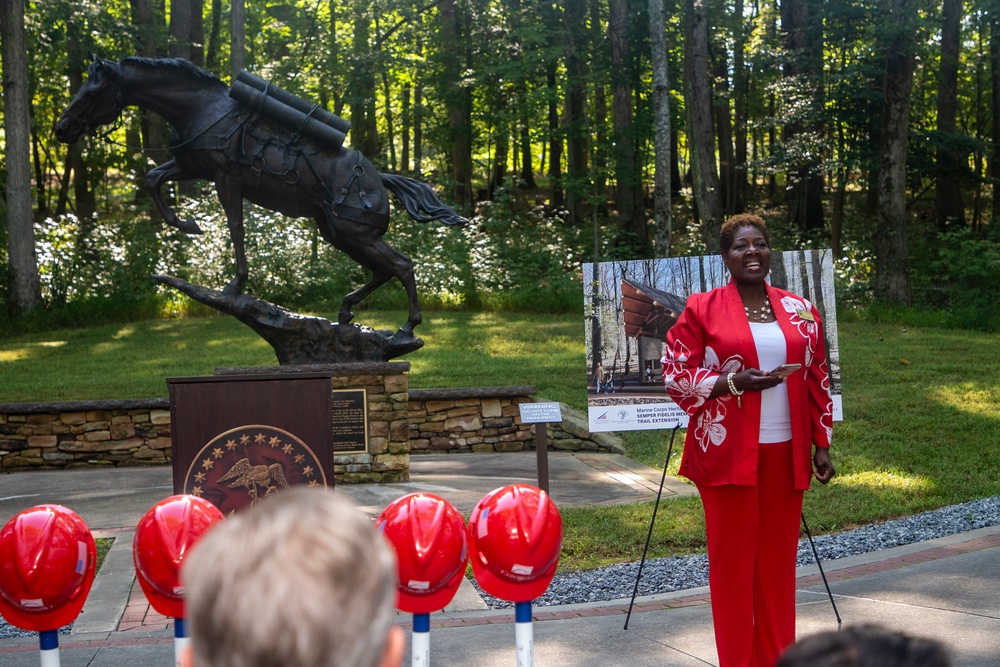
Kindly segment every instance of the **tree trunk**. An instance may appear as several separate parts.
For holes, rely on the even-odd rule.
[[[211,19],[208,42],[206,48],[206,58],[205,67],[210,71],[217,72],[219,65],[219,44],[221,36],[221,28],[222,0],[212,0],[211,9]]]
[[[991,95],[992,123],[991,129],[992,145],[989,163],[990,167],[990,180],[992,187],[992,209],[990,229],[996,232],[1000,227],[1000,8],[997,3],[992,3],[989,16],[990,30]]]
[[[530,135],[530,122],[527,107],[527,100],[522,97],[521,102],[521,108],[519,124],[521,159],[521,166],[519,178],[519,187],[526,189],[534,189],[537,187],[533,173],[533,166],[532,149]]]
[[[892,0],[888,22],[889,36],[885,45],[886,61],[884,84],[885,104],[881,128],[881,139],[879,148],[878,207],[875,244],[876,248],[876,297],[887,302],[905,305],[910,305],[910,291],[907,238],[907,222],[905,200],[906,172],[906,155],[910,100],[915,62],[916,31],[914,21],[917,11],[917,0]]]
[[[332,109],[334,114],[342,117],[344,101],[345,78],[343,74],[346,69],[342,61],[340,43],[338,38],[339,10],[341,6],[339,0],[328,0],[329,22],[328,34],[326,39],[327,49],[324,77],[324,105]]]
[[[745,44],[746,38],[742,20],[737,20],[734,36],[733,67],[733,87],[735,142],[734,164],[732,170],[732,211],[739,214],[745,210],[747,198],[747,113],[746,108],[748,93],[748,80],[745,59]],[[734,0],[734,17],[742,17],[744,10],[743,0]]]
[[[411,84],[407,83],[403,87],[401,93],[401,140],[402,144],[401,149],[401,160],[400,167],[403,172],[410,173],[410,137],[412,120],[411,119],[411,103],[412,91]]]
[[[937,114],[937,128],[943,141],[953,140],[956,130],[958,75],[963,0],[944,0],[942,13],[941,59],[938,85]],[[961,176],[968,168],[965,155],[960,151],[943,148],[937,151],[937,179],[935,195],[935,209],[938,228],[943,229],[953,226],[964,226],[965,220],[964,203],[960,186]]]
[[[549,162],[548,175],[550,183],[550,205],[555,208],[560,208],[564,206],[565,201],[564,197],[562,167],[563,143],[560,130],[559,106],[557,102],[558,94],[558,88],[556,67],[557,63],[549,62],[546,67],[546,79],[549,92],[548,111]]]
[[[423,118],[422,88],[418,83],[414,90],[413,132],[413,171],[418,174],[422,173],[422,132],[423,126],[422,122]]]
[[[147,157],[157,165],[162,164],[171,158],[165,146],[165,136],[167,136],[166,123],[161,117],[147,110],[139,110],[141,142],[145,150],[144,159],[139,160],[136,172],[137,196],[144,197],[149,195],[143,185],[148,163]],[[158,21],[162,26],[163,16],[154,10],[150,0],[131,0],[132,20],[139,32],[138,53],[144,57],[156,59],[158,55],[158,46],[156,38],[158,31]],[[161,217],[158,210],[154,209],[152,214],[157,220]]]
[[[670,177],[671,173],[671,132],[669,95],[668,58],[663,0],[649,0],[649,16],[651,39],[651,55],[653,86],[655,139],[654,146],[654,220],[655,224],[654,253],[656,257],[670,257],[672,226]]]
[[[137,45],[139,54],[145,57],[157,58],[157,31],[155,26],[154,9],[150,0],[130,0],[132,22],[137,30]]]
[[[614,82],[613,103],[615,174],[616,183],[615,198],[620,229],[633,237],[638,244],[643,245],[648,243],[640,168],[636,148],[636,128],[634,127],[631,76],[629,72],[630,53],[628,28],[629,0],[611,0],[609,10],[608,35],[611,46],[611,69]]]
[[[735,161],[732,137],[732,124],[729,100],[731,94],[728,83],[729,69],[724,46],[710,50],[710,54],[714,54],[713,62],[714,68],[713,80],[717,83],[713,96],[713,116],[715,121],[719,160],[720,198],[725,216],[735,212],[734,199],[734,165]]]
[[[169,25],[169,34],[170,38],[169,49],[169,56],[176,58],[182,58],[190,60],[193,48],[191,37],[193,28],[192,3],[188,0],[173,0],[171,3]]]
[[[393,96],[387,69],[383,68],[381,73],[383,86],[383,97],[385,101],[385,108],[384,115],[386,127],[386,142],[389,151],[388,162],[387,164],[390,171],[398,171],[395,143],[395,122],[393,108],[391,103]]]
[[[39,218],[43,218],[48,216],[49,212],[48,206],[49,202],[49,195],[47,187],[47,170],[43,166],[41,142],[36,126],[32,122],[30,143],[31,149],[31,155],[37,199],[36,208]]]
[[[8,258],[8,289],[7,310],[9,315],[19,315],[39,306],[41,302],[41,292],[35,245],[31,196],[30,131],[30,105],[24,25],[24,4],[19,1],[1,1],[0,6],[0,58],[2,58],[3,80],[6,180],[5,186]]]
[[[711,252],[718,250],[718,238],[723,216],[719,190],[719,180],[716,169],[714,142],[712,127],[712,93],[709,79],[708,56],[708,29],[704,0],[686,0],[686,39],[687,43],[685,68],[687,95],[688,127],[688,138],[691,149],[691,161],[695,202],[700,217],[707,250]]]
[[[465,58],[456,57],[455,46],[463,44],[461,27],[455,0],[444,0],[439,7],[439,15],[441,22],[441,39],[448,55],[445,60],[445,80],[450,83],[445,95],[445,102],[449,133],[451,165],[453,184],[453,198],[460,207],[467,209],[473,204],[472,187],[472,134],[470,122],[471,101],[469,89],[461,84],[463,69],[467,63]]]
[[[413,170],[418,175],[422,173],[423,121],[424,114],[423,99],[423,85],[422,70],[418,69],[414,84],[413,97],[413,112],[412,116],[413,132]],[[421,35],[416,34],[416,53],[418,57],[423,56],[423,41]]]
[[[672,194],[681,197],[684,185],[680,169],[679,147],[678,132],[671,132],[671,154],[670,181]],[[681,228],[685,227],[682,219],[680,222]]]
[[[230,27],[231,32],[230,41],[230,82],[235,81],[238,74],[245,66],[245,23],[246,17],[245,0],[231,0]]]
[[[594,135],[591,145],[591,165],[594,180],[592,195],[593,207],[591,213],[595,228],[595,247],[599,241],[596,228],[598,217],[607,217],[607,197],[608,149],[609,143],[606,132],[608,115],[606,89],[604,83],[608,76],[595,75],[591,97],[593,101],[593,119]],[[590,28],[590,43],[594,51],[592,61],[607,62],[606,37],[603,26],[603,5],[601,0],[590,0],[588,9]],[[595,249],[594,261],[600,261]]]
[[[190,43],[189,58],[194,65],[204,68],[205,63],[205,42],[204,11],[204,0],[190,0],[190,26],[189,39]]]
[[[586,82],[588,71],[585,49],[586,13],[582,0],[567,0],[564,7],[566,65],[568,82],[566,96],[566,123],[568,132],[567,153],[568,176],[566,189],[567,203],[570,219],[574,224],[580,224],[586,219],[586,200],[590,190],[588,170],[588,151],[589,125],[586,112]]]
[[[370,40],[370,19],[367,4],[358,1],[354,3],[351,80],[348,95],[351,112],[351,145],[368,158],[377,161],[379,156],[375,114],[375,85]]]
[[[495,130],[496,137],[494,159],[488,182],[487,191],[487,198],[492,201],[497,189],[503,187],[506,178],[509,154],[510,138],[507,126],[503,124]]]
[[[89,165],[84,161],[81,142],[68,148],[66,164],[72,171],[72,184],[76,213],[78,221],[77,245],[85,248],[94,225],[94,216],[96,212],[96,197],[90,185]],[[69,91],[72,96],[76,95],[83,83],[84,59],[85,55],[78,39],[74,35],[66,39],[67,59],[69,71]]]
[[[846,166],[839,166],[836,171],[837,177],[837,183],[834,198],[830,226],[830,244],[834,260],[840,259],[842,252],[842,233],[848,180],[849,174]],[[845,140],[843,127],[838,124],[837,129],[837,151],[839,155],[845,155]]]
[[[823,101],[823,90],[820,82],[823,68],[822,4],[817,0],[784,0],[781,4],[781,21],[785,36],[787,59],[783,65],[783,76],[792,80],[799,89],[799,96],[812,101],[812,108],[807,114],[812,118],[820,118]],[[809,147],[796,151],[806,156],[796,165],[792,165],[789,174],[788,203],[790,222],[801,230],[822,229],[824,225],[824,213],[822,205],[823,177],[819,170],[821,158],[818,154],[818,140],[823,130],[821,120],[798,121],[787,123],[785,130],[785,142],[802,141]]]

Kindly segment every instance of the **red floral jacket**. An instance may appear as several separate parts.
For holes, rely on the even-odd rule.
[[[684,311],[668,332],[666,353],[662,360],[664,385],[669,397],[691,416],[679,473],[697,483],[710,486],[728,484],[756,486],[761,404],[761,392],[744,392],[738,405],[736,397],[728,392],[713,398],[709,396],[719,376],[749,368],[759,368],[755,345],[741,299],[734,282],[727,286],[690,296]],[[804,367],[787,378],[790,407],[796,490],[808,489],[812,476],[812,446],[830,447],[832,432],[832,404],[823,330],[818,311],[807,299],[768,285],[767,292],[771,306],[786,340],[788,363],[800,363]]]

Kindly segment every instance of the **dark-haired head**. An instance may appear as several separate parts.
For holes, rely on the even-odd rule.
[[[950,667],[950,658],[941,644],[934,640],[910,636],[873,625],[864,625],[846,628],[841,632],[822,632],[805,638],[788,648],[781,657],[775,667]]]
[[[719,245],[721,253],[724,254],[731,248],[736,231],[742,227],[753,227],[759,230],[770,247],[770,242],[769,233],[765,221],[760,217],[754,214],[742,213],[731,217],[724,222],[720,229]]]

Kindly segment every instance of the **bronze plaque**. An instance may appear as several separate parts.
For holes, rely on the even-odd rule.
[[[368,417],[367,412],[367,398],[365,389],[337,389],[332,391],[332,417],[333,451],[338,454],[367,452]]]
[[[183,483],[183,493],[202,497],[212,502],[225,514],[254,504],[296,484],[303,484],[311,487],[327,485],[326,474],[316,455],[308,445],[291,433],[275,427],[264,425],[245,425],[221,433],[201,449],[189,466]]]
[[[226,513],[251,505],[294,484],[333,486],[333,438],[331,426],[331,380],[329,375],[304,374],[242,375],[167,379],[170,398],[174,493],[188,493],[206,498]]]

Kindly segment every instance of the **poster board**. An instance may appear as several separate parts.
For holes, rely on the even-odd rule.
[[[591,432],[661,429],[687,426],[688,415],[667,396],[663,388],[661,360],[665,350],[666,333],[684,309],[688,296],[723,286],[729,282],[721,255],[648,259],[583,264],[587,371],[588,419]],[[804,297],[818,308],[823,322],[833,401],[833,421],[843,420],[833,263],[832,252],[828,250],[772,252],[768,283]],[[596,370],[598,357],[602,362],[605,386],[599,394],[596,390]]]

